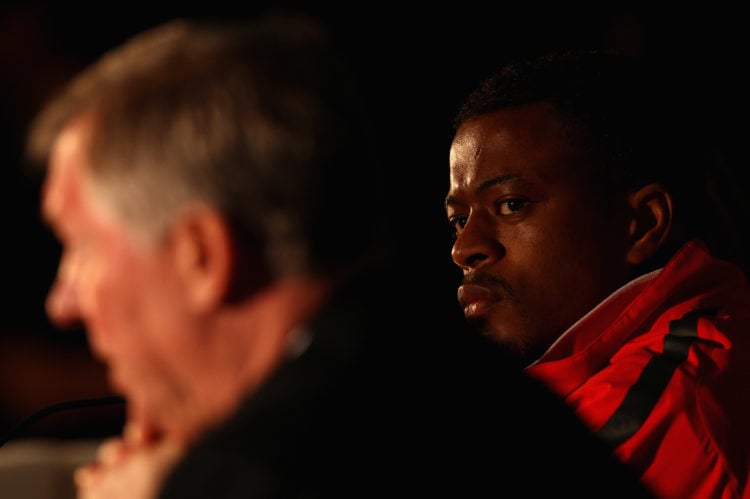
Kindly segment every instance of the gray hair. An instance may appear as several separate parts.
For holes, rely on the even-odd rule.
[[[119,215],[138,230],[158,236],[186,203],[201,202],[216,207],[231,221],[238,240],[253,245],[265,254],[269,272],[275,275],[326,270],[361,258],[381,240],[382,221],[377,213],[380,182],[371,148],[370,133],[352,82],[336,56],[324,27],[304,16],[270,15],[249,23],[224,24],[176,20],[137,35],[108,53],[74,79],[33,121],[26,147],[30,161],[44,164],[56,136],[74,118],[88,112],[95,120],[89,153],[90,177]]]

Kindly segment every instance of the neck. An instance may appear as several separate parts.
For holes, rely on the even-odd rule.
[[[202,374],[193,373],[181,416],[172,418],[183,422],[180,426],[174,428],[177,437],[184,441],[192,441],[205,430],[230,416],[244,399],[255,392],[259,387],[293,353],[293,343],[300,330],[316,313],[330,296],[334,287],[334,279],[326,278],[297,277],[277,281],[246,300],[227,307],[210,320],[201,350],[197,355],[196,367]]]

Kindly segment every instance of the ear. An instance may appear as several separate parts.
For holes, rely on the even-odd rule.
[[[186,294],[187,301],[200,313],[218,307],[226,298],[230,291],[233,273],[237,264],[234,239],[229,224],[223,215],[211,207],[202,205],[192,206],[179,216],[170,233],[176,266]]]
[[[657,183],[651,183],[631,193],[628,198],[632,215],[629,226],[629,238],[631,244],[626,256],[627,262],[638,266],[649,260],[666,242],[670,234],[673,222],[673,203],[671,193],[661,185]]]

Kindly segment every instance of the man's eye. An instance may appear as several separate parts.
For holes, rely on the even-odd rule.
[[[529,205],[530,201],[526,199],[520,198],[503,199],[497,203],[497,213],[500,215],[512,215],[520,211]]]
[[[451,234],[455,238],[460,234],[464,227],[467,221],[467,217],[451,217],[448,222]]]

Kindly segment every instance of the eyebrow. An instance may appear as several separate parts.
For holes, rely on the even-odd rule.
[[[494,185],[501,184],[508,181],[520,178],[518,174],[514,173],[504,173],[481,182],[476,190],[477,193],[480,193],[485,190]],[[449,194],[445,199],[445,206],[447,207],[453,205],[458,204],[457,199]]]

